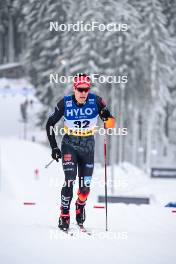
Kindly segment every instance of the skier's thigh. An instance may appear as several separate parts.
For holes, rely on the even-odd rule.
[[[65,180],[74,180],[76,179],[77,169],[77,159],[76,154],[73,148],[70,146],[66,144],[64,144],[61,146],[62,156],[62,162],[63,168],[65,175]]]

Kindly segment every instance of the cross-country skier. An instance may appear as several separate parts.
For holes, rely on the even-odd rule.
[[[67,230],[69,228],[70,220],[70,216],[69,212],[70,208],[70,204],[73,196],[73,187],[76,177],[78,168],[79,184],[79,188],[77,194],[78,196],[76,202],[76,220],[78,225],[82,226],[85,219],[85,206],[90,190],[90,184],[93,172],[94,164],[94,147],[95,143],[94,136],[98,115],[105,123],[105,128],[114,127],[115,121],[114,117],[111,114],[102,98],[90,92],[91,82],[90,78],[85,74],[79,74],[74,77],[74,86],[73,88],[74,94],[66,96],[57,103],[54,113],[49,117],[46,126],[47,135],[52,149],[52,158],[58,161],[62,157],[62,163],[65,176],[65,181],[61,191],[61,210],[58,227],[63,230]],[[61,146],[61,151],[58,146],[55,138],[54,127],[56,123],[60,120],[63,115],[64,119],[64,128],[65,134],[62,139]]]

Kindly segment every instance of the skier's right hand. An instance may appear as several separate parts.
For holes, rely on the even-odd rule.
[[[61,157],[61,150],[57,147],[52,149],[52,155],[51,153],[52,158],[58,162]]]

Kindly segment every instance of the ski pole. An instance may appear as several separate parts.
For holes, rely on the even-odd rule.
[[[45,168],[48,168],[54,160],[53,158],[49,163],[45,165]]]
[[[105,207],[106,211],[105,209],[106,217],[106,231],[108,231],[108,212],[107,208],[108,210],[107,205],[107,133],[105,128],[104,143],[104,160],[105,168],[104,166],[105,170]]]

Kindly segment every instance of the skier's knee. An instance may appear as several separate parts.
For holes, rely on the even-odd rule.
[[[83,194],[88,195],[90,191],[90,187],[85,186],[80,188],[80,192]]]
[[[69,171],[64,171],[65,175],[66,182],[67,181],[75,181],[76,179],[77,172],[73,170],[74,171],[71,171],[67,170]]]
[[[69,179],[67,181],[66,179],[63,185],[63,187],[70,188],[72,189],[75,183],[75,180]]]

